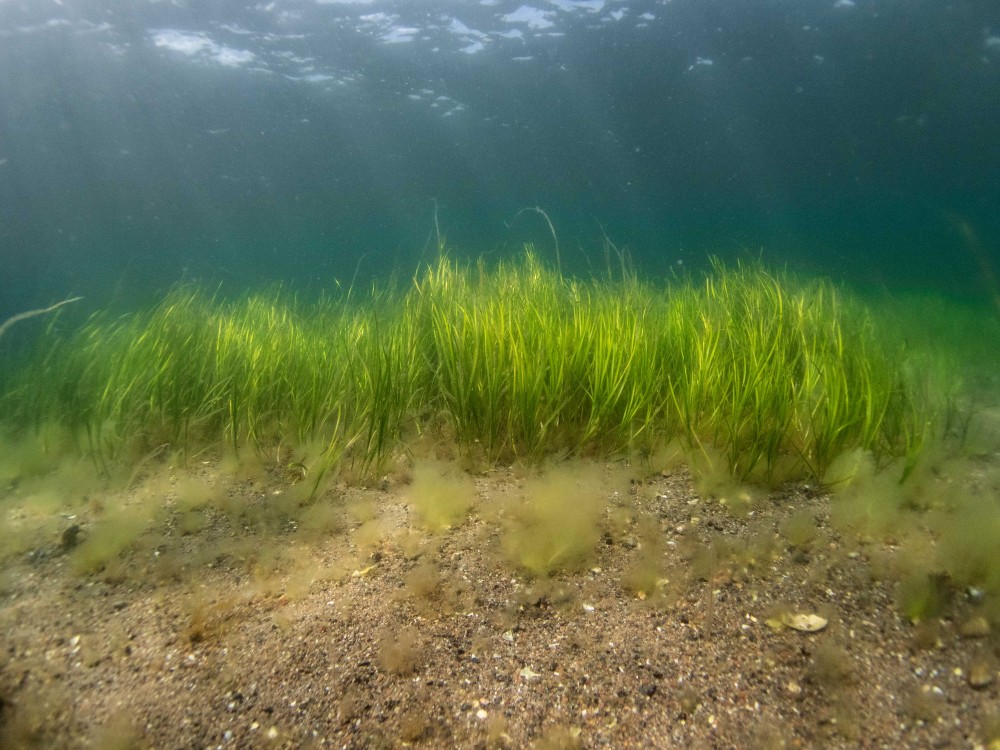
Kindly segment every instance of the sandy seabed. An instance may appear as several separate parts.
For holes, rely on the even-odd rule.
[[[531,575],[515,561],[525,548],[510,540],[512,507],[525,476],[511,467],[474,478],[475,499],[458,522],[433,532],[410,500],[408,479],[387,478],[378,488],[330,488],[316,502],[328,511],[311,529],[304,517],[254,526],[253,511],[292,491],[287,470],[234,479],[208,461],[159,481],[163,512],[137,543],[92,570],[80,566],[80,551],[108,506],[136,502],[137,487],[83,506],[46,543],[9,559],[0,579],[0,746],[7,748],[378,748],[387,747],[552,748],[997,748],[1000,744],[997,633],[961,591],[945,618],[914,625],[899,612],[895,582],[874,573],[900,552],[895,539],[848,539],[830,523],[831,498],[798,484],[757,497],[740,513],[698,492],[684,468],[645,479],[620,481],[620,466],[590,462],[588,469],[606,478],[593,536],[581,555],[569,549],[549,575]],[[204,510],[195,524],[173,497],[188,472],[226,498],[229,510]],[[815,633],[792,628],[797,614],[827,621]],[[241,541],[240,522],[254,532]],[[235,506],[244,521],[231,523]]]

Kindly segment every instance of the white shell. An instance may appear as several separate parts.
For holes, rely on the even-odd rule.
[[[826,627],[828,623],[827,619],[815,614],[789,614],[782,615],[781,621],[784,625],[789,628],[804,632],[815,632],[821,630]]]

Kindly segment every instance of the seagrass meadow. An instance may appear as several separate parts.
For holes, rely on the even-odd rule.
[[[673,444],[703,471],[770,485],[793,479],[836,481],[828,472],[836,457],[853,450],[866,451],[882,464],[901,458],[903,476],[912,470],[926,442],[941,426],[949,394],[932,392],[931,373],[901,344],[881,335],[869,312],[825,280],[806,281],[750,263],[714,266],[703,278],[681,277],[655,284],[627,272],[605,278],[571,279],[546,266],[529,248],[521,259],[492,266],[462,264],[446,256],[417,273],[410,284],[352,291],[307,302],[279,287],[238,299],[224,299],[196,286],[177,287],[154,307],[118,316],[98,311],[74,331],[48,330],[32,359],[11,375],[2,405],[6,423],[20,429],[59,426],[107,472],[112,463],[167,450],[189,457],[209,448],[270,455],[278,444],[306,450],[299,470],[316,487],[332,470],[366,481],[383,473],[387,461],[416,437],[430,435],[452,441],[469,461],[488,465],[569,455],[649,459]]]
[[[307,298],[279,285],[238,296],[186,284],[147,308],[88,313],[75,305],[32,312],[31,346],[4,349],[0,450],[0,746],[13,748],[308,747],[857,747],[863,737],[878,746],[921,747],[1000,743],[995,703],[1000,617],[1000,418],[995,347],[1000,321],[993,312],[938,297],[867,293],[745,261],[656,281],[619,267],[598,277],[566,276],[529,249],[512,261],[463,263],[445,254],[404,281]]]

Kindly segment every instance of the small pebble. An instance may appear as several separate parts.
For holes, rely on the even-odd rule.
[[[975,689],[982,689],[992,684],[995,678],[993,670],[985,662],[977,662],[969,668],[967,680],[969,686]]]
[[[64,530],[61,536],[61,547],[63,551],[67,551],[75,547],[80,542],[81,528],[78,524],[74,524]]]
[[[972,618],[964,622],[959,628],[959,635],[965,638],[980,638],[987,637],[990,633],[991,628],[987,619],[981,615]]]

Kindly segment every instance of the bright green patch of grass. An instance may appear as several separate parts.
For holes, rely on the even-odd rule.
[[[854,448],[869,452],[879,461],[905,455],[910,472],[937,415],[923,378],[881,338],[870,316],[826,281],[804,282],[755,264],[715,265],[706,277],[653,284],[629,274],[606,280],[568,278],[543,265],[530,250],[518,262],[468,266],[444,257],[417,274],[410,287],[303,302],[278,288],[238,300],[222,300],[195,288],[180,287],[154,308],[115,318],[99,312],[69,336],[50,333],[40,342],[36,359],[15,378],[2,403],[6,421],[22,426],[60,423],[71,431],[102,465],[121,457],[133,465],[155,451],[169,449],[189,458],[210,446],[269,454],[277,444],[309,447],[309,458],[295,465],[314,490],[332,468],[361,478],[379,475],[408,438],[427,429],[445,430],[465,452],[492,462],[519,459],[534,462],[553,455],[655,455],[674,440],[710,471],[723,471],[740,481],[776,482],[801,477],[824,478],[835,457]]]

